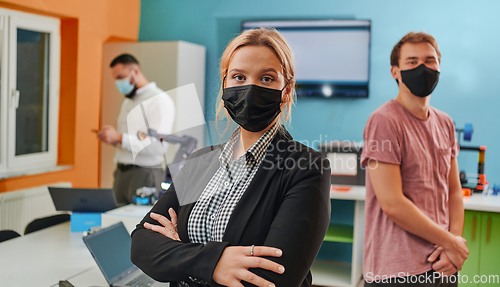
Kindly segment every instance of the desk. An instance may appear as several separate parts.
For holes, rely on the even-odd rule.
[[[483,211],[500,213],[500,196],[495,196],[479,194],[476,193],[469,197],[464,197],[463,201],[465,210],[470,210]]]
[[[485,195],[477,193],[469,197],[464,197],[463,200],[465,210],[471,210],[493,212],[500,213],[500,196]],[[366,190],[365,186],[356,186],[336,185],[332,185],[330,193],[330,198],[332,199],[347,200],[364,201],[366,194]]]
[[[67,280],[76,287],[93,286],[108,286],[106,281],[83,241],[83,232],[70,232],[70,222],[67,222],[0,243],[0,287],[57,287],[60,280]],[[127,205],[102,214],[102,226],[106,227],[123,220],[128,231],[131,232],[153,206]]]
[[[0,243],[0,285],[11,287],[41,287],[58,286],[59,280],[66,280],[73,282],[71,278],[80,276],[81,280],[79,285],[74,285],[80,287],[92,285],[97,286],[107,286],[107,282],[98,268],[90,253],[82,240],[83,232],[70,232],[70,223],[66,222],[55,226],[31,233],[27,235]],[[99,273],[93,272],[91,276],[81,276],[83,274],[93,270]]]
[[[148,205],[138,205],[130,204],[106,212],[101,214],[101,226],[104,228],[112,225],[119,222],[123,222],[128,232],[131,233],[141,221],[147,213],[151,210],[152,206]]]

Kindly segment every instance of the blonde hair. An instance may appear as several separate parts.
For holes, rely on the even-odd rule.
[[[276,30],[272,28],[259,28],[245,31],[231,41],[226,48],[220,60],[220,74],[221,84],[218,96],[217,95],[216,125],[221,116],[228,118],[228,123],[222,135],[228,130],[230,117],[224,107],[222,99],[224,80],[227,76],[228,68],[237,50],[246,46],[262,46],[267,47],[275,53],[282,66],[282,72],[287,86],[292,85],[289,95],[285,99],[285,104],[281,106],[281,116],[278,121],[278,124],[283,124],[291,120],[291,110],[296,100],[294,70],[295,70],[293,56],[292,52],[287,42],[281,34]]]

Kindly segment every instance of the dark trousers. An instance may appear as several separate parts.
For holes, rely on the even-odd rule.
[[[435,271],[431,270],[427,272],[419,275],[410,276],[406,277],[401,277],[383,280],[381,279],[376,281],[370,282],[365,281],[364,287],[396,287],[400,286],[411,287],[457,287],[458,283],[457,272],[453,275],[446,278],[438,278],[438,276],[434,276],[434,272]]]
[[[114,180],[113,189],[116,199],[119,204],[128,204],[132,203],[132,196],[136,194],[136,189],[143,187],[155,187],[158,191],[161,187],[161,183],[164,179],[166,173],[160,168],[151,168],[136,166],[128,166],[124,167],[120,165],[117,168],[114,173]]]

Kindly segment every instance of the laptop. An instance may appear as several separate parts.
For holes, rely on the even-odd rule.
[[[131,238],[123,223],[120,222],[84,237],[83,240],[96,262],[104,276],[110,286],[116,287],[120,286],[127,287],[152,287],[169,286],[169,283],[161,283],[154,280],[148,276],[132,263],[130,258],[131,242]]]
[[[111,189],[95,189],[73,188],[48,187],[51,196],[57,211],[87,212],[104,212],[118,207],[113,190]]]

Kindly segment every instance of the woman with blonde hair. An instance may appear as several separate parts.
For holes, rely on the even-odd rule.
[[[327,160],[319,153],[295,141],[283,126],[283,122],[290,118],[291,107],[295,99],[293,58],[291,50],[283,37],[274,29],[262,28],[243,32],[228,45],[221,58],[221,91],[219,97],[220,103],[217,116],[227,116],[239,125],[225,144],[203,148],[190,156],[170,187],[132,233],[132,261],[147,274],[158,281],[170,282],[170,286],[312,286],[312,279],[310,269],[324,238],[330,219],[330,169]]]

